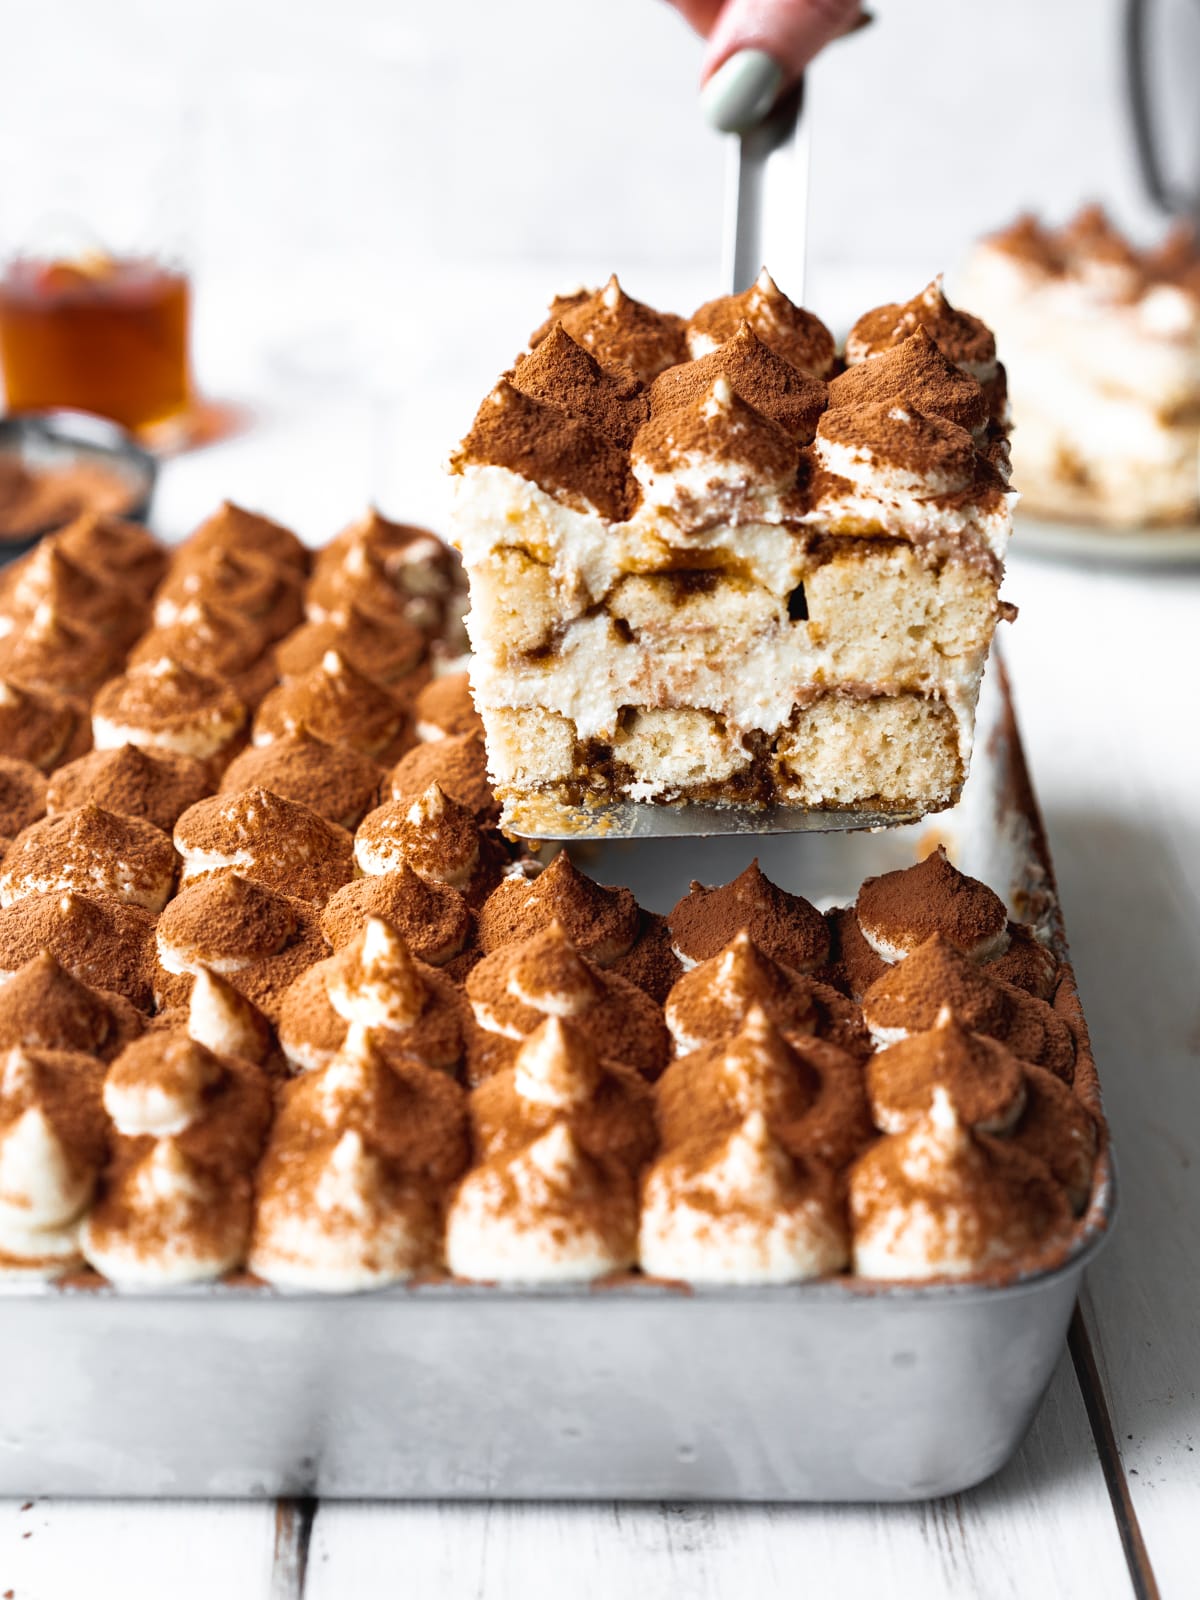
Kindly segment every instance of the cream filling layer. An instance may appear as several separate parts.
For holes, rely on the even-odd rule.
[[[623,642],[609,617],[600,615],[570,624],[557,654],[544,660],[511,659],[503,668],[482,655],[472,665],[472,689],[485,721],[489,710],[541,707],[571,719],[579,739],[611,740],[616,734],[620,712],[625,707],[704,709],[722,718],[734,740],[754,732],[776,735],[789,723],[797,702],[836,688],[846,677],[831,661],[828,648],[813,642],[802,623],[747,641],[739,651],[698,656],[684,647],[673,652],[657,642]],[[904,687],[946,701],[958,720],[960,754],[965,764],[971,753],[975,705],[989,641],[985,640],[977,651],[957,657],[931,655],[929,669]]]
[[[875,484],[862,483],[850,495],[829,496],[798,518],[791,512],[785,524],[783,498],[771,493],[734,494],[715,476],[689,465],[674,487],[687,489],[688,508],[643,502],[627,523],[609,523],[598,512],[573,509],[505,467],[470,464],[452,477],[452,538],[469,570],[502,549],[519,548],[549,568],[558,591],[577,592],[577,612],[602,599],[621,576],[701,566],[724,553],[729,563],[778,596],[787,595],[801,581],[809,564],[804,541],[794,529],[817,534],[851,519],[894,536],[960,553],[964,545],[983,548],[1002,561],[1011,531],[1011,495],[989,510],[983,503],[948,506],[901,490],[885,475]],[[665,474],[658,480],[664,500],[668,489]]]

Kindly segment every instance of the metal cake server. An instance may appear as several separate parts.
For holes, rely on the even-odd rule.
[[[803,297],[808,190],[808,149],[801,82],[784,94],[760,124],[728,140],[723,237],[723,280],[728,292],[740,293],[750,286],[766,263],[784,292],[797,301]],[[799,807],[734,805],[682,801],[668,803],[626,800],[567,807],[536,795],[505,818],[505,831],[534,840],[606,840],[844,831],[895,825],[918,820],[920,810],[883,812],[855,808],[811,811]]]

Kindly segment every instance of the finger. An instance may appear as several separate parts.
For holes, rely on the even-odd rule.
[[[725,0],[669,0],[675,9],[680,12],[693,29],[703,37],[707,38],[710,33]]]
[[[727,59],[741,48],[759,49],[771,56],[784,71],[785,82],[792,83],[825,45],[854,26],[861,14],[860,0],[726,0],[711,31],[702,74],[706,80]]]

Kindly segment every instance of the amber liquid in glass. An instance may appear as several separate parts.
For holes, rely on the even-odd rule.
[[[184,411],[190,402],[189,345],[190,284],[186,276],[152,260],[95,255],[77,261],[20,259],[11,263],[0,280],[0,360],[8,409],[13,412],[66,407],[97,413],[136,430],[161,422]]]

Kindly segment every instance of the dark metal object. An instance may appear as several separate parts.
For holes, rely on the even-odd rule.
[[[15,456],[28,468],[38,470],[62,468],[84,459],[101,463],[128,482],[132,498],[131,506],[120,514],[126,519],[142,522],[148,520],[158,472],[158,460],[119,425],[89,413],[66,409],[0,416],[0,455]],[[9,541],[0,536],[0,564],[31,548],[51,527]]]

